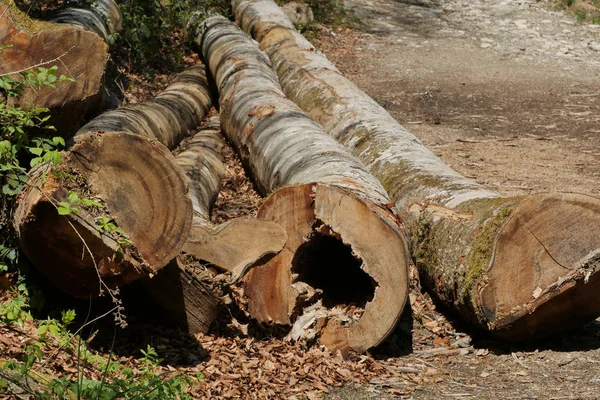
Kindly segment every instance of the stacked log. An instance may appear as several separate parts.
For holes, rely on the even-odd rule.
[[[337,140],[366,165],[371,173],[381,181],[404,219],[411,239],[411,246],[422,279],[438,300],[475,325],[506,339],[521,340],[544,336],[596,318],[600,313],[596,292],[600,283],[600,229],[600,199],[592,196],[570,193],[544,193],[521,197],[506,197],[462,176],[447,166],[373,100],[347,79],[294,28],[281,9],[272,0],[233,0],[233,11],[242,28],[260,42],[260,47],[269,55],[285,93]]]
[[[381,185],[363,166],[284,95],[266,57],[239,28],[223,17],[210,17],[200,24],[193,39],[211,71],[219,90],[221,122],[225,134],[240,154],[243,162],[263,194],[270,195],[259,211],[258,217],[276,222],[286,230],[288,239],[284,249],[274,257],[250,271],[246,283],[250,312],[258,321],[287,325],[295,323],[291,333],[294,338],[312,339],[320,335],[319,342],[334,350],[363,352],[384,340],[398,321],[407,297],[407,267],[409,259],[404,235],[393,212],[387,206],[390,200]],[[361,318],[343,320],[332,315],[335,309],[352,302],[365,308]]]
[[[0,66],[0,74],[17,74],[38,67],[50,68],[55,65],[59,67],[58,74],[72,78],[74,82],[62,82],[54,88],[47,86],[40,88],[27,88],[17,102],[22,105],[34,105],[40,108],[48,108],[52,117],[49,123],[65,136],[69,136],[76,131],[79,123],[96,100],[101,90],[104,71],[108,58],[107,45],[98,35],[73,26],[33,20],[21,11],[11,2],[0,1],[0,42],[2,62]]]

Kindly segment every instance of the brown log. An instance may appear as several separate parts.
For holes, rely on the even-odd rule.
[[[244,29],[260,42],[260,47],[269,55],[285,93],[322,126],[333,137],[348,148],[382,182],[405,220],[421,277],[435,297],[468,321],[501,337],[513,340],[525,340],[548,335],[597,318],[600,313],[600,303],[596,300],[600,279],[600,228],[600,198],[578,194],[545,193],[522,197],[506,197],[462,176],[447,166],[373,100],[346,78],[294,28],[281,9],[272,0],[233,0],[233,8],[236,19]]]
[[[169,311],[169,318],[191,334],[206,333],[220,308],[222,295],[227,292],[227,286],[241,277],[248,269],[265,256],[281,251],[286,241],[285,231],[276,223],[247,218],[235,219],[217,226],[213,225],[210,220],[210,212],[220,189],[225,170],[222,160],[222,151],[225,145],[219,134],[220,130],[218,117],[213,117],[199,131],[182,142],[176,156],[176,161],[187,176],[194,215],[189,237],[182,250],[197,260],[207,261],[222,272],[228,272],[227,276],[221,274],[216,276],[207,271],[199,277],[197,269],[188,268],[184,254],[151,279],[145,280],[144,284],[153,298],[165,309]]]
[[[157,271],[175,257],[187,238],[191,223],[191,203],[187,194],[188,188],[186,180],[169,151],[163,146],[137,135],[121,132],[85,135],[64,154],[62,162],[51,171],[36,170],[38,175],[30,179],[32,183],[19,198],[14,220],[21,248],[34,265],[61,289],[76,296],[98,295],[104,288],[101,279],[108,287],[113,288]],[[105,207],[99,210],[81,207],[78,213],[61,216],[56,209],[56,202],[66,201],[70,191],[103,203]],[[115,235],[100,233],[96,221],[101,216],[112,218],[127,235],[133,244],[123,249]],[[45,179],[39,176],[44,171]]]
[[[27,88],[18,100],[21,105],[34,105],[41,108],[48,108],[52,117],[49,123],[57,128],[62,135],[68,136],[76,131],[80,122],[101,91],[103,74],[108,58],[107,45],[98,35],[73,26],[33,20],[17,8],[13,2],[0,1],[0,46],[4,47],[1,53],[0,74],[15,74],[37,67],[46,67],[59,66],[58,74],[73,78],[75,82],[62,82],[54,88],[49,87],[35,88]]]
[[[173,148],[188,130],[198,125],[210,105],[207,81],[203,66],[195,66],[181,73],[167,89],[153,100],[105,113],[82,128],[74,137],[75,144],[71,147],[58,167],[59,176],[75,176],[77,182],[56,178],[56,173],[49,173],[46,179],[38,181],[24,193],[19,203],[15,224],[23,250],[33,263],[62,289],[80,297],[99,293],[99,276],[112,288],[150,274],[155,273],[175,257],[188,239],[192,221],[192,205],[188,193],[187,179],[168,149],[153,139]],[[105,235],[100,235],[94,217],[82,210],[78,215],[58,216],[51,200],[63,201],[71,190],[102,201],[106,207],[105,213],[123,229],[133,243],[131,255],[119,261],[119,245]],[[86,243],[95,240],[92,245],[82,254],[82,236]],[[74,219],[77,223],[75,230],[71,228]]]
[[[279,223],[287,232],[288,240],[283,251],[263,264],[250,270],[246,286],[251,314],[260,321],[295,325],[292,330],[294,339],[320,337],[320,342],[334,351],[351,349],[361,353],[384,340],[394,327],[404,307],[408,290],[407,269],[409,259],[404,236],[392,211],[387,208],[389,198],[378,181],[368,173],[363,165],[330,137],[293,103],[286,99],[265,56],[239,28],[223,17],[211,17],[201,23],[195,35],[195,43],[203,55],[216,81],[220,96],[221,123],[226,135],[240,153],[243,162],[254,178],[259,189],[270,196],[259,211],[259,217]],[[359,317],[341,316],[340,310],[352,303],[365,310]]]

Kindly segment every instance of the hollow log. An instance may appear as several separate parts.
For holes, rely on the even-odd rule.
[[[68,24],[79,27],[85,30],[93,32],[100,36],[108,44],[110,40],[110,36],[122,29],[122,16],[118,5],[112,0],[96,0],[86,8],[80,7],[68,7],[57,12],[49,21],[56,23]]]
[[[0,1],[0,41],[1,53],[0,74],[14,75],[38,67],[47,67],[58,66],[58,75],[65,75],[74,79],[74,82],[60,82],[56,87],[26,88],[17,104],[26,105],[32,104],[41,108],[48,108],[52,117],[49,122],[64,136],[69,136],[77,130],[79,123],[101,93],[103,73],[108,59],[107,45],[98,35],[73,26],[33,20],[17,8],[13,2]]]
[[[368,167],[369,171],[383,183],[405,221],[421,278],[434,296],[469,322],[500,337],[512,340],[528,340],[571,328],[598,317],[600,308],[596,293],[600,284],[600,228],[600,199],[588,195],[568,193],[544,193],[521,197],[506,197],[462,176],[447,166],[372,99],[346,78],[293,27],[283,12],[270,0],[233,0],[233,11],[242,28],[260,42],[260,47],[269,55],[285,93],[325,129],[329,135],[341,143]]]
[[[210,17],[198,26],[194,39],[213,75],[220,94],[221,123],[225,133],[238,152],[261,192],[270,196],[259,211],[259,218],[274,221],[286,230],[288,239],[284,249],[264,264],[253,268],[249,273],[246,285],[250,312],[258,321],[280,324],[297,324],[293,330],[302,332],[293,338],[313,339],[320,334],[319,341],[333,351],[342,350],[364,351],[384,340],[394,327],[405,305],[408,284],[407,277],[408,254],[403,233],[394,214],[386,205],[390,200],[379,182],[367,172],[364,166],[336,142],[283,94],[266,56],[258,48],[239,28],[223,17]],[[365,310],[361,315],[341,317],[341,309],[352,303]]]

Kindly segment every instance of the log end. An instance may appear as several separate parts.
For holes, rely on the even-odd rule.
[[[356,199],[343,190],[325,184],[308,184],[281,188],[268,198],[259,211],[259,218],[271,220],[279,224],[287,231],[288,241],[281,252],[264,264],[253,268],[249,273],[246,285],[250,314],[260,322],[293,325],[289,336],[296,340],[310,340],[317,339],[332,352],[349,350],[363,352],[383,341],[393,329],[403,310],[408,292],[407,268],[409,261],[406,239],[398,227],[383,218],[376,207]]]
[[[15,223],[21,245],[25,253],[35,265],[63,290],[77,296],[98,295],[100,286],[99,277],[110,287],[118,286],[158,270],[175,257],[182,247],[189,233],[192,216],[191,202],[188,196],[187,180],[166,148],[136,135],[118,132],[86,135],[73,146],[60,164],[33,188],[28,189],[21,197],[15,216]],[[80,206],[78,212],[64,216],[58,214],[55,203],[67,200],[70,191],[103,204],[102,208],[87,209]],[[123,230],[131,244],[118,243],[120,238],[99,228],[98,220],[106,216]]]
[[[26,88],[17,101],[22,105],[34,104],[38,107],[50,109],[51,119],[47,122],[65,135],[73,134],[89,108],[96,102],[102,85],[105,67],[108,60],[108,48],[105,42],[95,34],[70,25],[57,24],[31,19],[16,7],[12,1],[8,7],[0,1],[0,47],[4,47],[1,53],[0,74],[10,73],[30,69],[34,66],[50,67],[58,66],[57,77],[63,75],[73,78],[72,82],[63,81],[53,86],[44,86],[40,88]]]
[[[479,282],[477,289],[483,313],[493,333],[507,340],[523,341],[570,329],[597,318],[600,314],[600,304],[598,297],[600,286],[600,199],[588,195],[569,193],[560,194],[549,193],[528,196],[521,201],[504,223],[495,240],[494,252],[489,269]]]

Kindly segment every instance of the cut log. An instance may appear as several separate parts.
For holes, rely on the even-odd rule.
[[[0,74],[17,74],[21,71],[27,71],[33,68],[58,66],[58,74],[73,78],[75,82],[62,82],[55,87],[27,88],[18,100],[19,104],[26,105],[33,104],[38,107],[50,109],[51,119],[49,123],[57,128],[58,132],[66,137],[74,133],[89,107],[93,105],[101,91],[103,74],[108,58],[107,46],[98,35],[73,26],[33,20],[21,11],[11,2],[0,1],[0,47],[4,47],[1,53]]]
[[[50,18],[50,22],[67,24],[79,27],[85,30],[93,32],[100,36],[108,44],[111,36],[122,29],[122,16],[118,5],[112,0],[96,0],[85,8],[81,7],[68,7],[62,10],[58,11],[56,15]]]
[[[198,65],[189,68],[179,74],[167,88],[152,100],[140,103],[131,104],[102,114],[84,126],[77,132],[76,139],[88,133],[101,131],[105,132],[122,131],[133,133],[157,140],[168,148],[173,150],[190,130],[198,126],[208,111],[211,105],[210,94],[204,65]]]
[[[262,265],[254,267],[249,273],[246,286],[251,314],[259,321],[286,324],[301,320],[303,336],[306,340],[320,334],[320,342],[333,350],[351,350],[363,352],[384,340],[394,327],[404,307],[408,290],[407,269],[409,259],[404,235],[393,213],[386,206],[390,199],[378,181],[368,173],[363,165],[336,142],[294,104],[285,98],[266,57],[239,28],[223,17],[210,17],[199,25],[194,39],[212,72],[219,90],[222,128],[240,154],[243,162],[264,194],[271,194],[259,211],[259,217],[279,223],[287,232],[288,240],[283,251]],[[351,303],[365,309],[363,314],[339,318],[340,310]]]
[[[421,279],[440,302],[457,312],[468,321],[498,336],[512,340],[524,340],[545,336],[597,318],[600,313],[600,304],[596,298],[599,285],[600,235],[600,199],[582,194],[545,193],[522,197],[506,197],[458,174],[446,165],[372,99],[346,78],[295,29],[282,11],[270,0],[233,0],[233,10],[237,21],[260,42],[260,47],[269,55],[285,93],[367,166],[389,192],[397,208],[405,220]]]
[[[170,312],[170,318],[190,334],[206,333],[220,308],[222,296],[228,291],[227,286],[238,279],[249,268],[265,256],[281,251],[286,241],[285,231],[274,222],[251,219],[235,219],[218,226],[213,225],[210,221],[210,212],[220,189],[225,170],[222,160],[222,151],[225,145],[220,136],[219,120],[217,116],[210,119],[208,123],[196,133],[182,142],[175,160],[185,173],[188,180],[194,215],[190,235],[182,250],[198,260],[207,261],[219,270],[230,274],[215,275],[206,270],[201,276],[197,274],[197,269],[188,268],[184,255],[180,257],[153,278],[145,281],[144,284],[152,296],[162,307]]]
[[[237,281],[246,271],[258,261],[271,254],[279,253],[284,247],[287,237],[285,231],[275,222],[246,218],[233,219],[217,226],[210,222],[210,211],[217,197],[225,171],[222,161],[222,150],[225,144],[219,135],[220,129],[219,116],[211,118],[206,127],[182,142],[176,157],[178,165],[184,170],[190,185],[190,196],[192,200],[194,215],[190,236],[183,249],[187,253],[193,255],[196,259],[207,261],[219,269],[231,273],[229,282]]]
[[[83,127],[74,137],[75,142],[58,168],[59,176],[83,177],[82,188],[56,176],[55,172],[25,191],[20,202],[15,223],[23,250],[36,266],[62,289],[77,296],[87,296],[99,293],[98,267],[100,277],[111,287],[118,286],[151,273],[155,273],[175,257],[188,239],[192,221],[192,206],[188,193],[187,179],[168,149],[158,143],[147,141],[153,138],[173,149],[187,131],[198,125],[210,106],[206,76],[204,66],[195,66],[181,73],[167,89],[153,100],[105,113]],[[95,219],[83,210],[78,214],[67,218],[58,215],[51,199],[64,202],[70,190],[80,192],[84,195],[100,199],[106,207],[105,211],[127,235],[133,243],[132,259],[137,258],[137,264],[128,260],[120,267],[114,255],[121,253],[119,245],[99,234]],[[81,237],[87,242],[96,237],[96,243],[89,249],[94,258],[82,254],[81,249],[83,245]],[[72,219],[77,221],[76,229],[71,228]],[[60,245],[51,245],[53,240],[59,240]]]
[[[37,183],[27,188],[19,199],[14,221],[22,250],[37,268],[61,289],[76,296],[85,297],[99,294],[102,289],[116,287],[157,271],[175,257],[187,238],[191,223],[191,203],[187,194],[188,188],[186,180],[169,151],[160,144],[130,133],[115,132],[85,135],[64,154],[62,162],[50,172],[39,169],[31,181]],[[79,206],[79,212],[64,216],[58,214],[56,207],[57,202],[67,202],[70,190],[86,197],[104,203],[102,209]],[[131,246],[119,243],[120,236],[99,230],[97,222],[99,217],[113,218],[131,242]],[[44,171],[45,179],[39,176]]]

